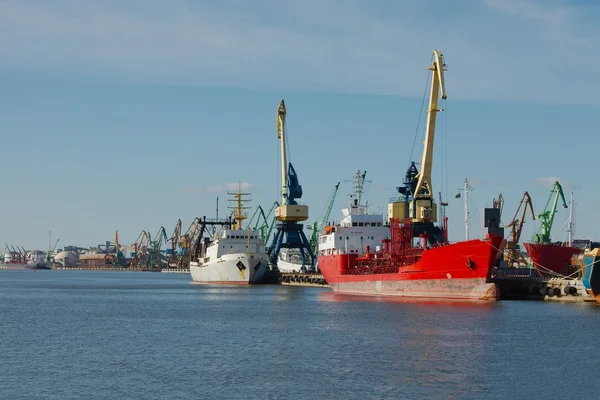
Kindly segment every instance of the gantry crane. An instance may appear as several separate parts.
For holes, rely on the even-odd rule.
[[[532,220],[536,220],[532,204],[531,198],[527,191],[525,192],[520,202],[513,219],[505,228],[511,228],[510,238],[507,242],[506,247],[506,251],[504,255],[504,259],[508,264],[510,266],[521,263],[522,257],[519,244],[528,205],[531,212]],[[519,217],[519,212],[524,205],[520,218]]]
[[[562,199],[563,207],[568,208],[563,192],[562,187],[558,181],[555,181],[549,198],[546,204],[544,211],[537,216],[541,221],[541,226],[539,232],[533,235],[532,240],[533,243],[551,243],[551,238],[550,233],[552,228],[554,217],[557,210],[557,205],[559,197]],[[552,206],[549,210],[549,205],[554,195],[554,199],[552,203]]]
[[[437,220],[437,209],[434,199],[432,184],[432,167],[436,120],[437,113],[443,110],[438,108],[438,103],[441,92],[441,99],[446,99],[444,73],[446,66],[443,60],[443,55],[436,50],[433,50],[433,63],[427,68],[432,71],[432,77],[426,127],[426,131],[420,171],[416,167],[415,162],[411,162],[404,179],[404,186],[397,188],[399,193],[404,197],[403,202],[391,203],[388,207],[388,214],[393,218],[405,219],[410,218],[413,229],[413,236],[426,238],[432,244],[442,242],[444,236],[441,227],[434,225]]]
[[[296,200],[302,197],[302,187],[299,183],[298,177],[292,164],[287,162],[286,137],[286,108],[283,98],[277,108],[276,123],[277,136],[281,142],[281,175],[282,182],[281,186],[282,202],[275,210],[276,230],[272,243],[266,248],[271,264],[276,270],[278,257],[281,248],[298,249],[302,260],[303,266],[307,264],[312,272],[315,268],[315,257],[310,244],[304,233],[302,221],[306,221],[309,217],[309,210],[307,205],[298,204]]]

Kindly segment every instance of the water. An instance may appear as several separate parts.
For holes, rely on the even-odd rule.
[[[75,271],[0,271],[0,399],[237,399],[455,399],[596,398],[600,388],[596,358],[599,347],[596,331],[600,325],[600,308],[594,304],[569,304],[534,302],[501,302],[489,304],[389,301],[336,295],[328,289],[275,286],[232,287],[192,285],[188,275],[133,272]]]

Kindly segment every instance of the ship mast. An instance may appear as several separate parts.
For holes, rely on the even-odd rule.
[[[471,188],[469,184],[467,178],[465,178],[463,190],[464,192],[464,208],[465,214],[464,218],[465,218],[464,222],[465,226],[465,240],[469,240],[469,206],[468,199],[469,191],[473,189]]]
[[[571,191],[570,200],[570,210],[568,224],[567,228],[568,236],[568,246],[571,247],[573,243],[574,223],[574,199],[573,194]]]
[[[228,192],[228,194],[234,198],[228,200],[236,203],[234,206],[227,207],[233,210],[233,216],[235,220],[234,230],[242,230],[242,220],[247,219],[247,215],[243,213],[243,209],[248,209],[251,207],[243,206],[243,204],[251,200],[249,198],[245,198],[242,196],[250,196],[250,193],[243,193],[241,190],[241,184],[238,184],[238,192]]]
[[[347,194],[350,198],[350,210],[354,206],[360,207],[364,206],[366,214],[369,205],[365,202],[363,206],[362,201],[362,196],[364,192],[364,184],[367,182],[371,183],[371,180],[365,180],[367,171],[362,171],[362,174],[360,170],[361,169],[357,169],[354,176],[354,180],[345,180],[345,182],[352,182],[354,185],[354,194]]]

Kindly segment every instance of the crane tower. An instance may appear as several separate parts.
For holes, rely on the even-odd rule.
[[[276,269],[280,248],[298,249],[302,260],[303,265],[309,265],[309,270],[314,271],[315,265],[315,257],[309,242],[303,230],[303,225],[300,221],[306,221],[309,217],[309,210],[307,205],[298,204],[296,200],[302,197],[302,187],[299,183],[298,176],[292,164],[287,161],[286,140],[286,108],[283,98],[277,109],[276,121],[277,137],[281,143],[281,188],[282,200],[281,205],[275,209],[276,231],[272,241],[267,250],[271,264]]]
[[[425,238],[431,244],[442,242],[445,235],[442,227],[435,225],[437,221],[437,205],[434,200],[432,181],[433,153],[437,112],[443,111],[438,105],[441,96],[442,101],[447,97],[445,88],[444,73],[446,65],[442,54],[435,50],[433,50],[433,63],[428,68],[432,73],[429,103],[427,114],[426,130],[422,158],[420,165],[421,171],[417,169],[415,162],[411,162],[404,179],[403,186],[397,188],[403,200],[388,204],[388,215],[392,218],[397,218],[401,220],[410,219],[413,230],[413,236]]]

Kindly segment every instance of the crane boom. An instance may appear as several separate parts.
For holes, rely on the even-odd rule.
[[[528,206],[531,212],[532,220],[536,219],[532,204],[532,200],[528,192],[525,192],[520,202],[513,219],[505,228],[511,228],[510,240],[507,241],[507,250],[504,259],[511,265],[519,262],[520,258],[521,260],[519,243]],[[520,218],[519,218],[519,212],[524,204]]]
[[[417,181],[415,192],[415,199],[432,199],[433,194],[431,178],[435,132],[436,120],[437,112],[442,110],[438,108],[438,99],[441,91],[441,98],[446,99],[444,76],[445,65],[443,61],[443,55],[434,49],[433,58],[434,58],[429,70],[433,71],[430,92],[430,97],[426,127],[427,125],[421,164],[421,170],[415,178]],[[435,215],[433,215],[433,223],[435,220]]]
[[[320,224],[318,228],[320,230],[324,228],[326,223],[330,216],[333,205],[335,202],[336,196],[339,188],[340,182],[339,182],[335,185],[334,189],[333,193],[332,193],[328,202],[327,207]],[[363,181],[366,173],[366,170],[362,177]]]
[[[296,199],[302,197],[302,188],[299,182],[298,177],[292,164],[287,161],[287,156],[285,140],[286,134],[286,127],[285,123],[286,115],[286,108],[283,98],[278,106],[276,119],[277,125],[277,136],[281,141],[281,147],[282,203],[275,211],[275,216],[277,220],[284,222],[293,222],[304,221],[308,219],[308,206],[297,204]]]
[[[277,113],[276,122],[277,136],[281,142],[281,156],[282,160],[281,165],[282,193],[282,205],[287,204],[287,161],[287,157],[285,137],[285,131],[286,109],[285,104],[283,98],[278,106]]]

